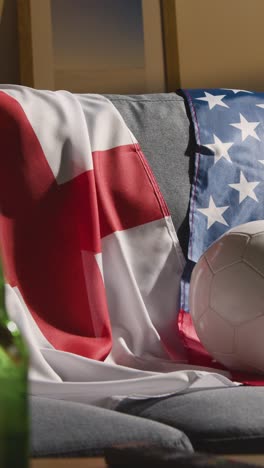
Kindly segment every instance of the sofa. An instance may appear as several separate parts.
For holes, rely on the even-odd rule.
[[[255,454],[263,453],[264,439],[264,388],[241,385],[236,387],[207,389],[197,389],[191,392],[133,401],[129,399],[121,401],[115,410],[84,404],[30,395],[31,436],[30,441],[30,452],[32,457],[65,457],[102,456],[112,446],[134,443],[183,451],[187,453],[198,452],[221,454]],[[194,132],[184,99],[180,93],[172,93],[137,95],[106,95],[118,110],[138,141],[150,165],[169,208],[172,218],[184,255],[187,256],[188,237],[189,233],[188,214],[191,182],[194,171],[194,157],[195,145]]]

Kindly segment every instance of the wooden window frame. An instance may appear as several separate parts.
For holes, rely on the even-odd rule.
[[[41,89],[56,89],[56,73],[53,62],[52,26],[51,13],[51,0],[17,0],[18,16],[19,47],[20,63],[20,83],[24,85]],[[167,10],[163,4],[165,0],[142,0],[143,31],[144,33],[144,56],[145,60],[144,73],[144,85],[142,92],[150,93],[166,91],[164,58],[163,35],[164,27],[163,16],[165,19]],[[88,70],[72,76],[72,81],[78,80],[82,83],[87,83],[87,90],[79,92],[89,92],[89,79],[100,80],[99,72],[95,71]],[[109,70],[109,78],[111,78],[113,71]],[[167,35],[165,27],[165,37],[169,36]],[[83,76],[79,75],[83,72]]]

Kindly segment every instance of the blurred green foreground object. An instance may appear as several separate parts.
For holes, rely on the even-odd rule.
[[[5,305],[5,292],[4,277],[1,262],[0,263],[0,468],[28,468],[28,435],[29,437],[28,422],[27,389],[28,355],[27,348],[19,331],[16,325],[13,321],[9,320]]]

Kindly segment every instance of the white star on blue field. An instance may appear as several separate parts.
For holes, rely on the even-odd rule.
[[[264,220],[264,93],[257,93],[245,90],[221,88],[223,89],[192,89],[183,91],[189,106],[196,138],[195,171],[192,187],[189,218],[190,230],[186,280],[188,283],[192,266],[212,243],[231,228],[255,220]],[[185,284],[185,290],[189,291]]]

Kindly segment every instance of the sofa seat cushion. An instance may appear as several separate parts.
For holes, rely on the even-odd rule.
[[[97,456],[104,455],[105,450],[115,445],[134,443],[139,443],[160,448],[173,448],[180,451],[193,452],[193,448],[187,436],[177,429],[155,422],[105,409],[82,404],[36,397],[31,397],[30,402],[31,424],[31,443],[30,452],[32,457],[68,457]]]
[[[264,387],[238,387],[198,390],[192,393],[181,394],[159,399],[137,400],[127,399],[120,403],[118,410],[127,413],[149,419],[178,428],[187,434],[195,450],[216,453],[263,453],[264,441]]]

